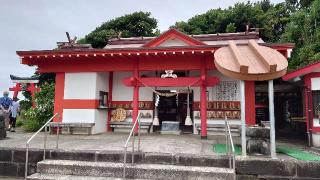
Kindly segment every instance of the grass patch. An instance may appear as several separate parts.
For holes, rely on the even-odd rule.
[[[25,120],[23,124],[23,129],[27,132],[34,132],[38,130],[41,126],[41,123],[40,125],[39,121],[32,119],[28,119],[30,120]]]
[[[320,156],[307,152],[298,149],[292,148],[291,148],[283,146],[278,146],[276,150],[278,154],[279,153],[285,154],[299,160],[310,161],[320,161]]]
[[[320,156],[312,153],[303,151],[295,148],[291,148],[283,146],[278,146],[276,149],[277,153],[285,154],[298,160],[309,161],[320,161]],[[226,154],[226,145],[224,144],[214,144],[213,147],[213,151],[216,153],[222,154]],[[241,146],[237,145],[235,145],[235,154],[237,155],[241,155]]]
[[[216,153],[222,154],[226,154],[226,145],[224,144],[214,144],[213,147],[213,151]],[[239,145],[235,145],[235,154],[237,155],[241,155],[241,147]]]

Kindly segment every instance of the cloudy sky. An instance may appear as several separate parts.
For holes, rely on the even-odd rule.
[[[10,81],[9,74],[21,76],[31,76],[34,72],[34,68],[22,65],[14,51],[21,50],[33,50],[52,49],[56,47],[56,41],[66,41],[65,31],[70,32],[71,36],[83,37],[103,22],[113,18],[137,11],[149,11],[158,21],[158,25],[161,31],[168,29],[168,27],[178,21],[186,20],[195,15],[203,13],[210,9],[221,7],[226,8],[237,2],[246,2],[247,0],[179,0],[71,0],[0,0],[0,91],[7,90],[12,84]],[[270,0],[274,3],[282,2],[284,0]]]

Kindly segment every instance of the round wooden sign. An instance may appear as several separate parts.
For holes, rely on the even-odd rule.
[[[117,108],[114,113],[113,116],[114,121],[120,122],[125,120],[126,118],[126,110],[122,108]]]

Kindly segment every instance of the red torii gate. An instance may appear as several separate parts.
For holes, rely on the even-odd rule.
[[[16,83],[16,86],[9,88],[9,91],[14,91],[13,98],[16,98],[18,95],[19,91],[27,91],[31,93],[32,99],[32,107],[35,107],[35,104],[33,100],[36,92],[40,91],[40,88],[36,87],[36,85],[39,81],[39,78],[37,77],[19,77],[12,75],[10,75],[10,77],[13,83]]]

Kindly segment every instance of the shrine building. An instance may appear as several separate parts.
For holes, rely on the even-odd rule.
[[[199,134],[203,139],[208,136],[207,126],[213,124],[224,124],[225,116],[229,119],[231,125],[241,125],[242,120],[248,125],[256,125],[255,81],[269,81],[269,87],[273,88],[273,79],[277,79],[286,74],[287,66],[287,59],[290,55],[294,45],[289,43],[281,44],[265,43],[259,36],[259,32],[220,33],[216,34],[188,35],[174,29],[170,29],[157,37],[138,37],[109,39],[107,45],[102,49],[94,49],[87,45],[71,44],[61,45],[55,50],[16,51],[23,65],[36,66],[39,73],[45,73],[54,72],[56,76],[54,111],[61,115],[53,121],[60,122],[74,122],[95,123],[91,133],[95,134],[110,131],[121,131],[121,128],[112,127],[113,122],[124,123],[133,122],[141,112],[141,122],[150,123],[153,132],[160,131],[162,122],[169,121],[179,124],[179,131]]]
[[[303,113],[304,117],[303,121],[305,121],[307,134],[308,136],[309,146],[320,147],[320,72],[320,62],[318,61],[297,69],[288,73],[282,77],[283,80],[288,81],[297,86],[301,88],[301,92],[303,104]]]

